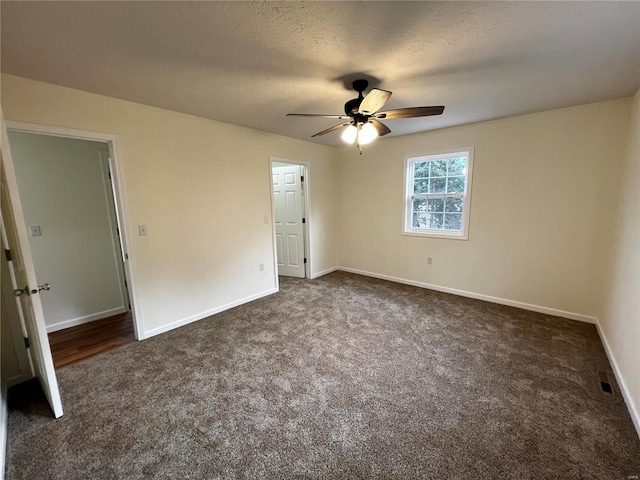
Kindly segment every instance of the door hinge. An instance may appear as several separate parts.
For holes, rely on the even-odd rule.
[[[9,249],[5,249],[5,256],[7,261],[12,261],[12,257],[11,252]]]
[[[28,337],[24,337],[24,344],[26,349],[30,348],[30,341]]]
[[[306,223],[306,219],[304,218],[302,218],[302,223],[305,224]]]
[[[304,258],[304,262],[302,263],[306,264],[307,262],[307,258]]]
[[[301,176],[301,182],[304,182],[304,176]]]
[[[111,173],[112,172],[108,171],[108,178],[111,179],[112,179]]]

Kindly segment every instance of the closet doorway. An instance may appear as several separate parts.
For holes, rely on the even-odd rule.
[[[282,276],[288,276],[302,278],[310,278],[309,237],[308,232],[310,224],[308,202],[308,167],[304,164],[289,160],[271,158],[271,164],[272,174],[273,214],[275,233],[275,245],[277,264],[277,275]]]

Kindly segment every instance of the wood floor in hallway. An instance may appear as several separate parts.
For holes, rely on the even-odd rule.
[[[48,335],[55,367],[57,369],[94,356],[135,341],[135,337],[131,312],[129,311],[111,317],[53,332]]]

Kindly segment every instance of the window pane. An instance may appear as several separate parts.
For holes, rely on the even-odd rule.
[[[452,176],[453,175],[462,175],[466,174],[466,170],[467,160],[466,158],[457,158],[449,160],[449,164],[448,175]]]
[[[453,177],[448,177],[447,186],[447,193],[464,193],[465,183],[465,176],[455,176]]]
[[[429,177],[429,162],[419,162],[414,164],[414,179],[420,178],[424,178]]]
[[[445,193],[446,182],[446,178],[431,178],[430,180],[429,193]]]
[[[428,228],[433,229],[442,229],[443,227],[443,218],[444,214],[440,213],[429,213],[428,216],[427,220],[428,224]]]
[[[427,216],[426,212],[414,212],[413,214],[412,225],[413,228],[426,228],[427,226],[427,219],[426,221]]]
[[[430,212],[443,212],[444,210],[444,198],[429,198],[431,199],[427,199],[427,204],[429,213]]]
[[[455,213],[446,213],[444,220],[444,229],[449,230],[462,230],[462,215]]]
[[[448,212],[462,212],[463,201],[462,198],[448,197],[446,198],[445,207],[445,211]]]
[[[428,208],[426,199],[414,199],[412,202],[412,228],[427,228],[427,208]]]
[[[447,176],[447,160],[435,160],[430,162],[431,172],[430,177]]]
[[[428,193],[428,184],[429,180],[427,179],[420,179],[418,180],[414,180],[414,192],[412,193],[417,194]]]

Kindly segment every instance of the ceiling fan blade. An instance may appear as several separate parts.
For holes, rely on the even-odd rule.
[[[374,116],[377,118],[382,119],[395,119],[410,118],[428,116],[439,115],[443,113],[445,106],[426,106],[424,107],[413,107],[391,110],[380,112]]]
[[[292,116],[313,117],[329,118],[336,119],[348,119],[351,117],[344,115],[336,115],[314,114],[303,114],[293,113],[289,113],[285,115],[288,116]]]
[[[385,105],[388,100],[392,94],[392,92],[375,88],[368,93],[362,101],[358,109],[358,113],[366,115],[372,115]]]
[[[378,133],[379,136],[382,136],[392,132],[391,131],[385,124],[384,124],[376,120],[371,118],[369,121],[376,129]]]
[[[314,137],[324,135],[330,133],[343,127],[347,126],[351,124],[351,122],[347,122],[342,124],[336,125],[313,135],[311,136]]]

